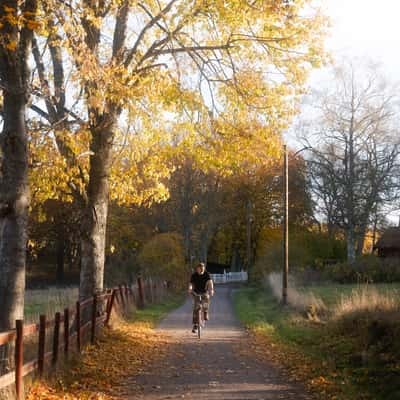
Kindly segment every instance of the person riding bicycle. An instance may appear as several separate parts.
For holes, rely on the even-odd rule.
[[[198,319],[198,314],[200,306],[200,299],[199,294],[201,297],[203,302],[204,318],[206,321],[209,319],[208,312],[210,301],[210,295],[213,296],[214,294],[214,289],[213,282],[210,275],[207,271],[204,263],[200,263],[196,266],[194,274],[192,274],[189,286],[189,293],[192,294],[194,293],[198,295],[193,297],[194,300],[193,305],[193,327],[192,331],[194,334],[197,330],[199,322]]]

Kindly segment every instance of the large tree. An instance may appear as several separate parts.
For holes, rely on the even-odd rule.
[[[399,197],[399,146],[396,120],[396,99],[394,88],[380,76],[376,67],[356,67],[350,62],[335,70],[335,79],[326,93],[320,94],[314,103],[319,104],[317,117],[309,127],[314,133],[306,140],[311,149],[310,166],[310,177],[318,209],[325,217],[329,229],[340,229],[345,233],[347,244],[347,255],[350,262],[362,253],[365,236],[377,211],[394,202]]]
[[[199,143],[196,135],[203,136],[204,155],[211,148],[209,143],[228,142],[237,150],[250,139],[241,135],[242,131],[231,127],[247,113],[262,121],[266,132],[278,131],[285,127],[294,111],[292,100],[302,92],[309,69],[320,64],[323,57],[321,35],[326,23],[318,12],[306,7],[309,1],[299,3],[286,1],[220,2],[171,0],[156,2],[106,1],[84,0],[72,4],[55,0],[48,0],[49,10],[54,21],[48,35],[57,31],[57,42],[69,50],[69,65],[83,96],[79,106],[86,111],[81,113],[82,125],[87,135],[87,170],[81,190],[85,195],[82,242],[82,263],[80,297],[86,297],[103,288],[104,246],[113,148],[122,120],[129,116],[141,121],[148,119],[148,107],[156,104],[172,116],[169,126],[183,124],[187,104],[197,116],[196,122],[191,117],[185,123],[192,135],[179,134],[171,138],[168,134],[179,130],[167,129],[152,115],[153,127],[166,132],[165,141],[185,142],[195,148]],[[227,128],[213,133],[208,125],[208,109],[214,107]],[[66,134],[62,148],[69,145]]]
[[[0,321],[0,331],[8,330],[15,327],[15,319],[23,319],[24,303],[26,248],[26,230],[29,201],[29,195],[27,175],[28,171],[27,136],[25,120],[25,112],[30,92],[29,80],[30,76],[28,65],[33,30],[37,27],[36,16],[37,0],[28,0],[21,2],[14,0],[3,0],[0,6],[0,88],[2,96],[1,114],[2,122],[2,130],[0,136],[0,302],[1,306]]]

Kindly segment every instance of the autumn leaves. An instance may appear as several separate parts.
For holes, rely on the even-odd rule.
[[[28,198],[26,181],[28,172],[33,207],[39,207],[48,199],[74,203],[79,211],[81,224],[81,299],[103,289],[104,251],[109,199],[125,205],[159,202],[169,197],[165,184],[178,161],[190,156],[201,170],[212,169],[214,173],[227,176],[269,165],[279,156],[280,135],[296,111],[296,103],[310,69],[321,64],[325,58],[322,45],[327,23],[318,10],[308,8],[310,1],[293,2],[262,0],[250,3],[238,0],[227,1],[181,0],[158,1],[98,0],[64,1],[55,0],[27,1],[6,0],[0,8],[0,81],[5,102],[10,88],[20,94],[22,103],[19,109],[4,108],[2,115],[4,122],[2,137],[16,136],[24,145],[17,162],[23,174],[18,174],[11,160],[13,151],[7,139],[1,143],[1,151],[5,156],[0,177],[0,203],[4,202],[4,193],[13,185]],[[27,226],[23,222],[16,236],[20,248],[24,247]],[[1,272],[8,282],[16,280],[11,264]],[[8,250],[0,249],[0,264],[16,257]],[[25,266],[24,254],[19,253],[21,269]],[[8,233],[17,222],[13,218]],[[1,239],[5,243],[9,242],[4,233]],[[26,219],[25,211],[18,218]]]

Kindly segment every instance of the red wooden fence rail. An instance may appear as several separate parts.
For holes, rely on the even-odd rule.
[[[53,367],[59,362],[59,350],[64,349],[64,358],[67,359],[70,348],[70,339],[76,335],[76,348],[80,353],[82,346],[83,333],[90,327],[90,341],[94,344],[96,336],[96,327],[101,324],[108,325],[112,311],[117,301],[123,310],[130,304],[136,303],[132,287],[121,286],[108,291],[100,296],[96,295],[88,299],[76,302],[75,311],[65,308],[63,314],[56,312],[54,320],[46,321],[46,315],[40,315],[39,324],[24,325],[23,320],[16,320],[16,330],[0,333],[0,346],[5,345],[10,342],[15,342],[15,352],[14,356],[15,370],[4,375],[0,376],[0,390],[15,383],[17,398],[21,400],[23,391],[23,377],[36,370],[41,377],[44,373],[46,362],[51,360]],[[38,333],[38,344],[37,359],[24,364],[24,337]],[[137,284],[138,290],[138,306],[143,307],[145,301],[144,286],[142,279],[138,278]],[[54,327],[53,334],[52,351],[46,353],[46,328]],[[82,325],[82,311],[83,307],[91,307],[91,320]],[[62,323],[63,329],[62,342],[60,345],[60,329]],[[71,321],[74,321],[75,326],[71,328]]]

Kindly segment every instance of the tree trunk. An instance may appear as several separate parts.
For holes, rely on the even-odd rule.
[[[252,208],[252,204],[251,200],[248,200],[247,203],[246,224],[246,258],[247,270],[249,271],[251,267],[252,263]]]
[[[186,262],[191,262],[192,260],[192,255],[193,257],[191,246],[191,229],[189,223],[188,224],[184,224],[183,228],[184,234],[184,249]]]
[[[234,245],[233,246],[232,252],[231,267],[231,272],[237,272],[241,270],[241,260],[238,246],[236,244]]]
[[[362,230],[358,236],[356,251],[356,255],[358,256],[362,256],[364,248],[366,232],[367,230],[366,228],[362,228]]]
[[[3,112],[4,120],[3,131],[0,136],[0,266],[0,302],[1,306],[0,319],[0,332],[15,328],[15,319],[23,319],[24,307],[25,274],[27,227],[27,217],[29,198],[29,191],[27,179],[27,139],[25,125],[25,93],[14,94],[3,90]],[[0,370],[8,367],[0,363]]]
[[[57,283],[62,283],[64,280],[65,248],[65,241],[63,232],[60,232],[57,239],[57,257],[56,280]]]
[[[208,254],[209,240],[207,232],[203,234],[201,240],[201,245],[200,243],[201,248],[200,253],[201,251],[201,262],[207,263],[208,258]]]
[[[110,124],[105,128],[92,129],[92,135],[89,182],[87,193],[87,205],[84,213],[83,230],[81,240],[81,261],[80,284],[79,296],[81,300],[103,291],[106,231],[108,207],[109,187],[108,179],[110,166],[112,144],[113,128],[114,124]]]
[[[356,248],[354,231],[352,229],[348,229],[347,232],[346,238],[347,244],[347,261],[351,264],[355,262],[356,256]]]

